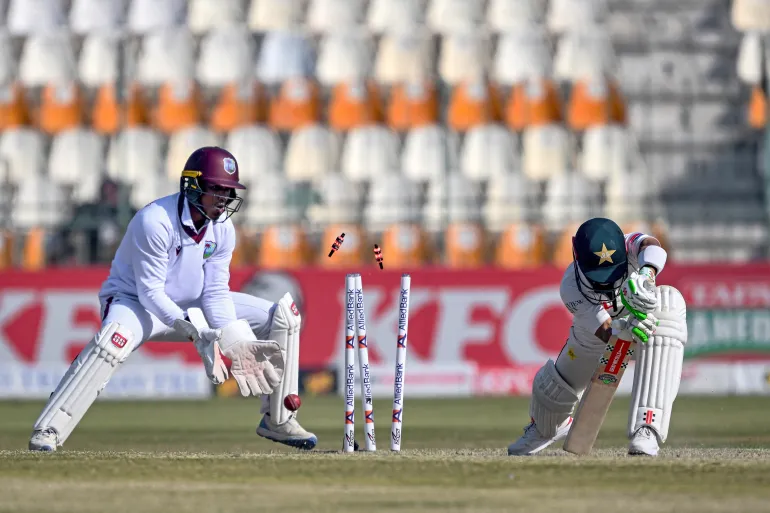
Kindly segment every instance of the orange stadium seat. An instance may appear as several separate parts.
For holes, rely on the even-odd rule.
[[[395,224],[386,228],[382,235],[382,253],[384,260],[384,265],[390,268],[412,267],[419,266],[428,261],[428,248],[426,243],[427,237],[419,225],[411,224]]]
[[[752,89],[748,114],[748,120],[751,127],[757,129],[762,129],[766,126],[767,120],[767,99],[760,86],[754,86]]]
[[[263,86],[258,82],[250,81],[244,84],[229,84],[222,88],[217,101],[213,108],[209,125],[211,129],[220,132],[228,132],[239,127],[264,122],[267,118],[267,96]]]
[[[526,81],[515,85],[507,102],[505,113],[505,121],[512,130],[520,131],[530,126],[544,125],[561,122],[563,117],[561,100],[555,84],[549,79],[538,79],[534,82]]]
[[[44,268],[47,260],[45,248],[47,235],[46,231],[42,228],[38,227],[28,231],[24,241],[22,267],[26,270],[39,270]]]
[[[76,83],[71,82],[60,84],[49,84],[43,89],[39,114],[39,126],[45,133],[54,134],[80,125],[83,120],[83,97],[80,89]]]
[[[439,117],[439,102],[435,86],[432,81],[423,83],[405,83],[394,85],[391,90],[390,99],[387,110],[387,120],[390,127],[396,130],[405,131],[416,127],[434,124]]]
[[[6,269],[12,267],[13,263],[14,246],[15,240],[12,232],[5,230],[0,230],[0,269]]]
[[[235,268],[252,266],[256,264],[257,242],[258,237],[255,230],[236,225],[237,243],[234,248],[231,263],[231,268]]]
[[[197,84],[193,80],[176,83],[165,83],[158,90],[158,101],[153,113],[154,126],[165,133],[172,133],[188,127],[196,125],[200,122],[202,114],[202,97]]]
[[[29,111],[25,97],[23,88],[18,82],[6,85],[0,85],[0,130],[6,129],[22,125],[27,125],[30,121]]]
[[[573,262],[573,252],[572,239],[580,225],[579,223],[571,223],[558,235],[553,248],[552,257],[552,263],[558,267],[565,268]]]
[[[304,231],[299,225],[283,225],[279,226],[270,226],[261,236],[258,266],[265,268],[295,268],[303,266],[307,263],[308,252],[307,239]]]
[[[611,80],[601,77],[587,80],[579,80],[573,85],[568,107],[568,123],[575,130],[584,130],[589,127],[597,125],[614,124],[626,124],[626,110],[623,98],[617,85]]]
[[[272,100],[269,110],[269,125],[278,131],[291,131],[313,123],[320,119],[321,104],[319,87],[312,80],[304,78],[294,78],[286,81],[282,84],[277,97]]]
[[[508,269],[521,269],[530,268],[542,265],[546,260],[546,248],[545,231],[541,226],[524,223],[515,223],[507,227],[502,233],[497,244],[495,254],[495,264],[500,267]]]
[[[474,268],[482,266],[486,263],[485,258],[486,251],[484,230],[480,225],[473,223],[452,223],[447,228],[445,232],[445,238],[444,261],[447,266],[454,268]]]
[[[379,123],[382,119],[382,107],[378,88],[375,82],[356,81],[348,83],[341,83],[334,86],[331,97],[328,113],[329,126],[334,129],[344,131],[360,126]]]
[[[366,249],[365,239],[365,234],[361,228],[355,225],[349,224],[332,224],[327,227],[322,235],[321,242],[316,261],[320,266],[330,268],[339,268],[348,267],[354,265],[361,265],[364,261],[364,253]],[[332,257],[328,257],[331,245],[341,233],[345,233],[344,241],[339,250],[335,251]]]
[[[126,107],[120,107],[114,84],[105,84],[97,90],[91,113],[91,123],[94,130],[102,134],[115,134],[124,127],[131,127],[149,124],[149,112],[140,87],[134,83],[129,89]]]
[[[496,87],[492,84],[482,80],[472,80],[463,83],[455,87],[452,91],[448,109],[448,124],[453,130],[464,131],[474,126],[490,123],[500,120],[502,112],[499,94]]]

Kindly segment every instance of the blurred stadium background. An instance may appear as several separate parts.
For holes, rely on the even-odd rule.
[[[387,271],[364,278],[370,310],[370,335],[384,347],[372,355],[383,381],[392,373],[386,342],[393,336],[396,274],[406,267],[414,272],[414,359],[470,378],[453,393],[526,393],[533,369],[559,348],[570,322],[553,291],[564,265],[572,260],[570,240],[578,223],[595,214],[611,217],[627,229],[653,232],[671,254],[664,280],[683,289],[690,309],[690,378],[697,392],[770,391],[764,363],[770,346],[768,239],[770,176],[766,147],[768,0],[0,0],[0,270],[0,353],[8,365],[0,369],[0,388],[5,396],[46,396],[69,361],[100,324],[95,295],[132,213],[154,199],[177,191],[180,172],[189,152],[202,145],[220,144],[236,154],[247,190],[243,209],[233,217],[240,235],[233,266],[233,288],[275,299],[290,289],[302,302],[313,342],[303,350],[303,368],[326,370],[335,363],[341,337],[341,275],[373,264],[372,243],[382,246]],[[125,395],[140,395],[144,381],[155,396],[166,391],[149,369],[180,363],[170,395],[205,394],[196,354],[189,347],[148,345],[138,352],[123,382]],[[328,248],[340,231],[347,233],[342,251],[327,259]],[[310,379],[318,391],[334,387],[333,374]],[[698,357],[717,353],[721,368],[697,366]],[[448,389],[426,374],[425,394]],[[524,319],[531,324],[529,337],[510,330]]]

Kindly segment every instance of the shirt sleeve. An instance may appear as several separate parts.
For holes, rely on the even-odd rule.
[[[221,328],[237,319],[229,285],[230,273],[229,269],[236,241],[235,230],[230,222],[225,228],[222,242],[215,252],[204,264],[204,282],[201,302],[204,313],[212,328]]]
[[[165,290],[168,262],[168,255],[172,242],[171,228],[164,225],[160,219],[153,217],[151,209],[138,213],[137,224],[133,226],[133,234],[134,252],[132,263],[137,289],[137,294],[140,304],[167,326],[171,327],[176,319],[184,318],[184,311],[170,299]]]
[[[639,255],[642,242],[647,239],[653,237],[638,231],[633,233],[625,234],[625,243],[628,260],[633,269],[639,270]]]

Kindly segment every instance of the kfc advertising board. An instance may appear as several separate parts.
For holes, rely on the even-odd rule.
[[[406,385],[410,396],[501,394],[529,394],[533,375],[547,358],[555,358],[566,339],[571,320],[557,293],[562,271],[551,267],[526,271],[480,270],[453,270],[434,268],[412,270]],[[659,281],[679,287],[687,300],[689,336],[682,387],[683,393],[770,393],[767,377],[770,370],[770,266],[669,266]],[[0,397],[46,397],[68,365],[100,326],[97,292],[108,270],[102,269],[57,269],[34,273],[0,272]],[[300,367],[307,371],[337,369],[342,359],[344,335],[344,271],[309,269],[290,271],[233,270],[231,288],[277,301],[288,290],[303,314]],[[211,393],[194,346],[184,342],[148,342],[132,355],[104,392],[106,397],[202,397]],[[374,394],[385,396],[392,394],[400,271],[373,269],[362,273]]]

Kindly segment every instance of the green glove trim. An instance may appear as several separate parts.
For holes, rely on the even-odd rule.
[[[637,327],[633,327],[631,331],[635,335],[644,343],[648,342],[648,337],[642,330]]]
[[[636,310],[629,305],[623,293],[621,288],[620,294],[621,302],[626,309],[633,314],[636,318],[640,320],[644,320],[647,318],[647,314],[643,312]],[[629,282],[632,283],[634,282]]]

